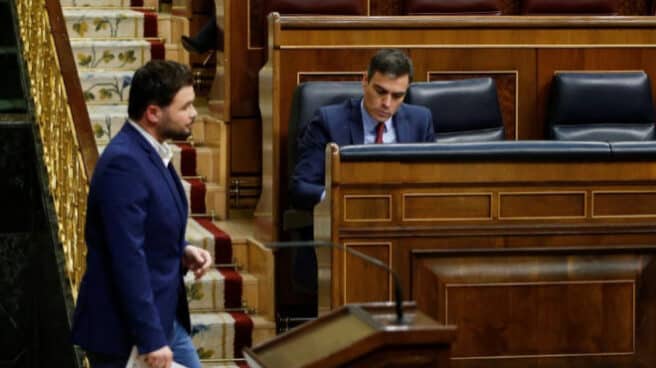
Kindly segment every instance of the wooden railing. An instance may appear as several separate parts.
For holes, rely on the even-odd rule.
[[[49,190],[54,202],[58,226],[58,237],[63,247],[66,259],[65,265],[74,299],[76,299],[78,287],[85,268],[84,226],[89,179],[98,157],[98,153],[92,134],[88,115],[70,45],[59,0],[22,0],[16,2],[19,20],[20,36],[23,46],[23,57],[28,68],[30,91],[34,104],[34,118],[38,125],[48,177]]]

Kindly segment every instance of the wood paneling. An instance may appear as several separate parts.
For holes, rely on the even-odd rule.
[[[388,222],[392,220],[392,200],[390,195],[348,195],[344,197],[344,222]]]
[[[459,338],[454,350],[454,357],[470,358],[501,355],[511,357],[599,354],[625,354],[633,352],[634,286],[632,282],[600,282],[579,283],[559,282],[534,283],[518,282],[504,284],[448,285],[445,291],[446,324],[459,325]],[[624,338],[618,339],[616,333]],[[482,268],[489,266],[483,263]]]
[[[251,148],[257,146],[262,139],[260,128],[259,130],[260,122],[256,119],[244,119],[234,118],[230,126],[230,137],[232,144],[230,144],[231,176],[248,175],[258,175],[261,171],[261,150],[256,151]]]
[[[625,244],[651,244],[656,242],[656,228],[653,217],[643,216],[652,205],[647,199],[645,206],[631,206],[645,195],[652,196],[656,175],[650,168],[654,163],[648,160],[632,162],[599,161],[573,162],[545,159],[528,162],[465,161],[453,162],[437,161],[433,162],[404,160],[379,162],[363,161],[341,161],[336,146],[331,146],[328,177],[327,204],[317,211],[330,211],[330,226],[314,227],[323,231],[316,234],[318,238],[340,243],[385,239],[393,244],[393,268],[399,272],[403,284],[408,287],[412,284],[409,252],[413,250],[477,248],[495,248],[601,246],[612,247]],[[363,208],[359,218],[379,219],[387,217],[392,207],[391,221],[353,221],[344,218],[346,198],[364,198],[368,195],[378,198],[387,194],[391,203],[379,206],[377,215],[370,203],[362,203]],[[634,198],[630,201],[617,199],[616,202],[627,202],[620,210],[616,209],[613,217],[592,216],[593,195],[627,193]],[[333,274],[333,280],[340,280],[342,270],[337,268]],[[344,302],[334,298],[335,306]],[[333,295],[339,299],[340,292]]]
[[[226,107],[226,120],[231,121],[235,118],[247,118],[258,119],[258,79],[257,74],[264,63],[265,53],[262,40],[258,40],[256,45],[251,45],[251,37],[258,37],[251,34],[248,27],[251,22],[249,5],[253,5],[257,9],[265,9],[260,7],[263,0],[225,0],[225,8],[224,53],[226,69]],[[265,23],[259,10],[253,15],[262,19],[260,24],[265,27]],[[261,32],[256,34],[261,36]]]
[[[584,162],[556,160],[546,158],[497,161],[460,161],[388,159],[382,162],[341,160],[338,147],[332,144],[329,148],[327,200],[314,211],[318,218],[329,219],[330,225],[315,223],[317,239],[353,245],[391,266],[399,275],[406,299],[414,299],[425,312],[440,322],[458,325],[459,333],[450,364],[460,368],[485,367],[593,367],[650,367],[656,365],[656,272],[656,224],[650,210],[656,206],[653,201],[656,173],[652,169],[654,159],[621,162],[588,159]],[[389,283],[384,273],[365,263],[339,254],[332,262],[332,306],[344,303],[389,299]],[[345,198],[384,195],[391,199],[392,221],[379,223],[346,221],[343,217]],[[381,206],[378,215],[367,211],[367,218],[387,217],[388,206]]]
[[[459,333],[453,352],[452,361],[456,367],[488,366],[536,366],[557,367],[564,366],[587,367],[635,367],[656,365],[653,342],[656,313],[649,307],[653,302],[656,289],[651,285],[654,276],[656,247],[539,249],[498,249],[449,251],[437,249],[413,252],[413,294],[417,296],[418,306],[438,321],[457,324]]]
[[[595,192],[593,195],[593,217],[622,217],[626,216],[641,217],[656,217],[656,192]]]
[[[343,298],[347,303],[356,302],[385,301],[389,300],[391,296],[390,276],[388,272],[362,259],[347,253],[342,253],[342,260],[344,264],[344,291]],[[355,250],[377,259],[388,265],[391,265],[391,243],[344,243],[344,246]]]
[[[584,218],[586,215],[586,193],[582,192],[576,193],[570,193],[555,192],[551,193],[499,193],[499,218],[504,219],[526,219],[549,218]]]
[[[404,10],[404,0],[370,0],[370,15],[379,16],[386,16],[399,15],[403,14]]]
[[[436,221],[483,220],[492,218],[492,193],[403,193],[403,221]]]

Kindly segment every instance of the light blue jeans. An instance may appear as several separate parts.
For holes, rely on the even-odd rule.
[[[170,342],[170,347],[173,353],[174,361],[188,368],[201,368],[201,364],[197,352],[187,331],[174,320],[174,330],[172,338]],[[88,353],[88,357],[92,368],[125,368],[127,361],[125,358],[120,358],[112,357],[101,354]]]

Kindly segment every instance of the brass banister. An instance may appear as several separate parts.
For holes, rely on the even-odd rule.
[[[77,292],[85,266],[84,228],[89,179],[98,158],[98,153],[92,133],[88,114],[68,37],[64,18],[59,0],[21,0],[16,2],[23,56],[28,69],[30,93],[34,104],[34,119],[38,125],[48,177],[49,190],[53,199],[58,225],[58,237],[63,247],[65,256],[65,265],[74,299],[77,299]]]

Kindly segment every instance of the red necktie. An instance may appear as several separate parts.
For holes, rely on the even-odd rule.
[[[378,144],[382,144],[383,142],[383,135],[385,126],[384,122],[379,122],[377,126],[376,127],[376,134],[375,143]]]

